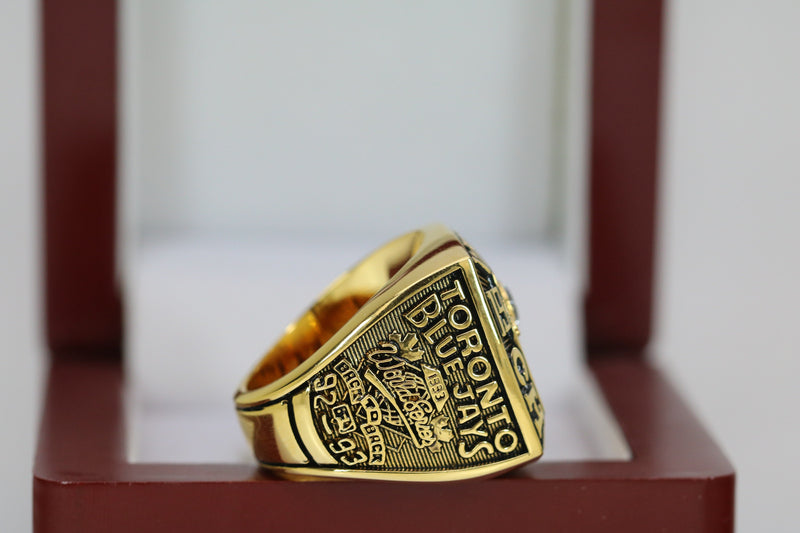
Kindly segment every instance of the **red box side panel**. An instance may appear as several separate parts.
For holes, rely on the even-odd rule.
[[[116,269],[117,42],[117,8],[115,0],[44,0],[42,5],[43,51],[43,102],[46,302],[47,338],[53,353],[69,348],[94,349],[119,347],[122,336],[121,306]]]

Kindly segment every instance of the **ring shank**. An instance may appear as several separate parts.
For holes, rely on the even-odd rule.
[[[401,236],[378,249],[332,283],[309,309],[287,328],[282,338],[267,352],[240,386],[239,394],[266,387],[295,368],[310,357],[346,323],[352,316],[400,270],[417,251],[423,239],[423,232],[417,231]]]

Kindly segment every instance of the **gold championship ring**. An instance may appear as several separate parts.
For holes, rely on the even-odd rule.
[[[438,224],[401,236],[377,250],[341,277],[291,326],[239,387],[235,399],[240,422],[260,464],[288,476],[321,476],[404,481],[444,481],[493,476],[540,457],[543,451],[543,408],[518,341],[516,310],[507,292],[481,258],[452,231]]]

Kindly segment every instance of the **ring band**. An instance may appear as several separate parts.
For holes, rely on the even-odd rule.
[[[544,410],[520,347],[515,305],[484,261],[450,229],[436,224],[391,240],[335,281],[287,331],[241,384],[234,398],[240,422],[260,464],[288,476],[318,476],[407,481],[444,481],[493,476],[540,457],[543,449]]]

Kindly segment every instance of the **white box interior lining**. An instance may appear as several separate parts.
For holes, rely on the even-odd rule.
[[[331,280],[380,243],[359,241],[339,242],[316,242],[267,239],[235,242],[207,238],[171,240],[147,243],[128,256],[126,268],[127,358],[130,380],[128,408],[128,455],[131,462],[162,463],[245,463],[253,460],[236,420],[232,399],[236,386],[264,351],[281,335],[283,328],[305,309]],[[546,446],[543,461],[586,460],[629,460],[631,451],[580,357],[579,278],[553,248],[491,245],[477,248],[513,293],[520,312],[521,341],[546,408]]]

